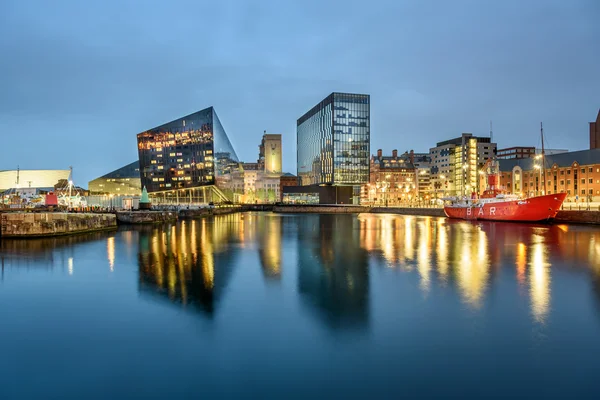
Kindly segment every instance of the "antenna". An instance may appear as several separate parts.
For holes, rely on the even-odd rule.
[[[542,167],[544,191],[544,196],[546,193],[546,184],[545,163],[545,156],[544,141],[543,126],[543,122],[540,122],[541,141],[542,149],[541,156],[542,154]]]
[[[490,119],[490,142],[493,143],[493,135],[492,122]]]

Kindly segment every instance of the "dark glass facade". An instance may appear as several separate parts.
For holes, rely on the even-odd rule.
[[[238,158],[213,107],[205,109],[141,133],[137,135],[141,184],[146,187],[149,193],[191,188],[217,184],[219,177],[229,173],[238,166]]]
[[[297,121],[297,169],[301,185],[323,184],[334,185],[359,185],[369,181],[370,127],[370,96],[359,94],[333,93],[314,107]]]

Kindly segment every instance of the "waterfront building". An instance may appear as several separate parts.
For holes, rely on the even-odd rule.
[[[586,150],[549,155],[545,156],[545,164],[543,169],[541,157],[535,158],[500,160],[500,184],[510,193],[526,196],[567,192],[569,201],[596,201],[600,199],[600,149]]]
[[[137,196],[141,195],[142,189],[140,175],[139,162],[137,160],[131,163],[89,182],[88,187],[89,190],[92,195],[103,195],[126,196]]]
[[[0,191],[6,191],[12,189],[29,188],[40,189],[50,191],[54,190],[54,186],[61,180],[68,180],[70,172],[69,170],[19,170],[0,170]]]
[[[299,189],[286,188],[291,195],[305,193],[317,194],[318,202],[322,203],[334,201],[338,203],[359,203],[361,186],[369,182],[370,126],[370,96],[362,94],[332,93],[297,120],[297,170],[300,185],[306,187]],[[318,185],[325,189],[317,189]]]
[[[595,122],[591,122],[589,123],[590,133],[590,149],[596,149],[600,148],[600,111],[599,109],[597,117]]]
[[[531,146],[516,146],[497,150],[497,159],[513,159],[532,158],[542,153],[542,149]],[[569,152],[567,149],[545,149],[544,152],[547,155],[557,154]]]
[[[298,186],[298,177],[290,173],[284,173],[284,174],[280,176],[280,201],[284,201],[284,187],[297,186]]]
[[[280,175],[282,171],[282,134],[267,134],[265,130],[259,149],[259,160],[258,158],[259,169],[263,170],[265,174],[276,175]]]
[[[213,107],[205,109],[148,130],[137,135],[141,184],[153,198],[155,203],[205,203],[211,201],[232,201],[218,187],[226,184],[230,179],[229,174],[239,168],[237,155]]]
[[[378,148],[377,155],[370,158],[370,178],[369,182],[363,186],[362,197],[363,202],[374,205],[396,205],[413,202],[418,199],[418,192],[415,166],[412,162],[408,153],[398,156],[398,150],[392,150],[391,156],[384,156],[382,150]]]
[[[517,146],[516,147],[512,147],[500,149],[497,150],[497,159],[515,159],[530,158],[535,156],[536,152],[535,147]]]
[[[281,134],[268,134],[265,132],[259,146],[259,153],[257,162],[240,162],[239,167],[228,174],[227,179],[222,180],[219,187],[225,194],[236,202],[245,203],[272,203],[280,200],[280,182],[282,158],[281,151]]]
[[[463,196],[480,191],[480,177],[481,169],[488,159],[492,158],[496,147],[496,143],[491,143],[490,137],[477,137],[469,133],[463,133],[460,137],[437,143],[436,147],[430,149],[431,163],[431,181],[437,197],[441,197],[449,195],[458,196]]]

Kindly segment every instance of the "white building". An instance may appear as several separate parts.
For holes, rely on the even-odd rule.
[[[480,191],[480,185],[479,174],[486,161],[492,157],[496,148],[496,143],[491,143],[490,137],[477,137],[469,133],[463,133],[460,137],[437,143],[436,147],[430,149],[431,163],[431,182],[438,198],[444,195],[463,196]]]

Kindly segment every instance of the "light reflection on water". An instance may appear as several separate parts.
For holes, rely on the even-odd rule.
[[[138,335],[156,336],[163,328],[177,332],[181,341],[194,348],[196,340],[212,342],[212,347],[203,348],[203,355],[222,357],[235,364],[244,358],[248,368],[267,367],[253,360],[259,351],[274,364],[305,363],[310,356],[326,369],[364,368],[365,382],[376,382],[373,370],[384,376],[379,364],[391,365],[386,356],[411,357],[413,350],[420,354],[408,371],[394,365],[407,375],[439,365],[442,359],[429,346],[450,346],[446,350],[461,349],[463,368],[476,368],[478,353],[512,366],[511,361],[495,352],[529,354],[530,359],[517,361],[526,376],[540,359],[549,366],[560,366],[564,360],[553,356],[553,347],[577,341],[572,353],[581,360],[600,348],[592,339],[600,335],[600,230],[595,227],[450,221],[443,218],[385,215],[285,215],[246,213],[180,222],[176,225],[124,228],[116,232],[32,241],[0,240],[1,279],[0,304],[30,304],[27,324],[8,308],[0,308],[2,323],[24,328],[20,335],[49,328],[35,323],[37,312],[52,316],[63,326],[77,326],[92,338],[95,333],[79,322],[91,318],[120,333],[123,320],[116,321],[116,310],[127,310],[131,331],[155,322],[154,331],[140,328]],[[176,322],[189,318],[207,325],[218,334],[211,337]],[[532,328],[550,340],[546,347],[532,346]],[[240,344],[235,355],[227,353],[216,339]],[[114,290],[114,310],[102,312],[108,298],[98,299]],[[59,303],[68,310],[59,314],[51,305],[66,295],[73,303]],[[328,373],[311,363],[315,373],[306,372],[309,380]],[[0,336],[5,343],[15,339],[5,329]],[[347,358],[362,353],[361,364]],[[0,361],[0,373],[11,368]],[[15,351],[27,351],[27,347],[15,346]],[[220,364],[229,375],[237,373]],[[85,310],[95,310],[91,316],[84,315]],[[474,318],[482,324],[467,322]]]

